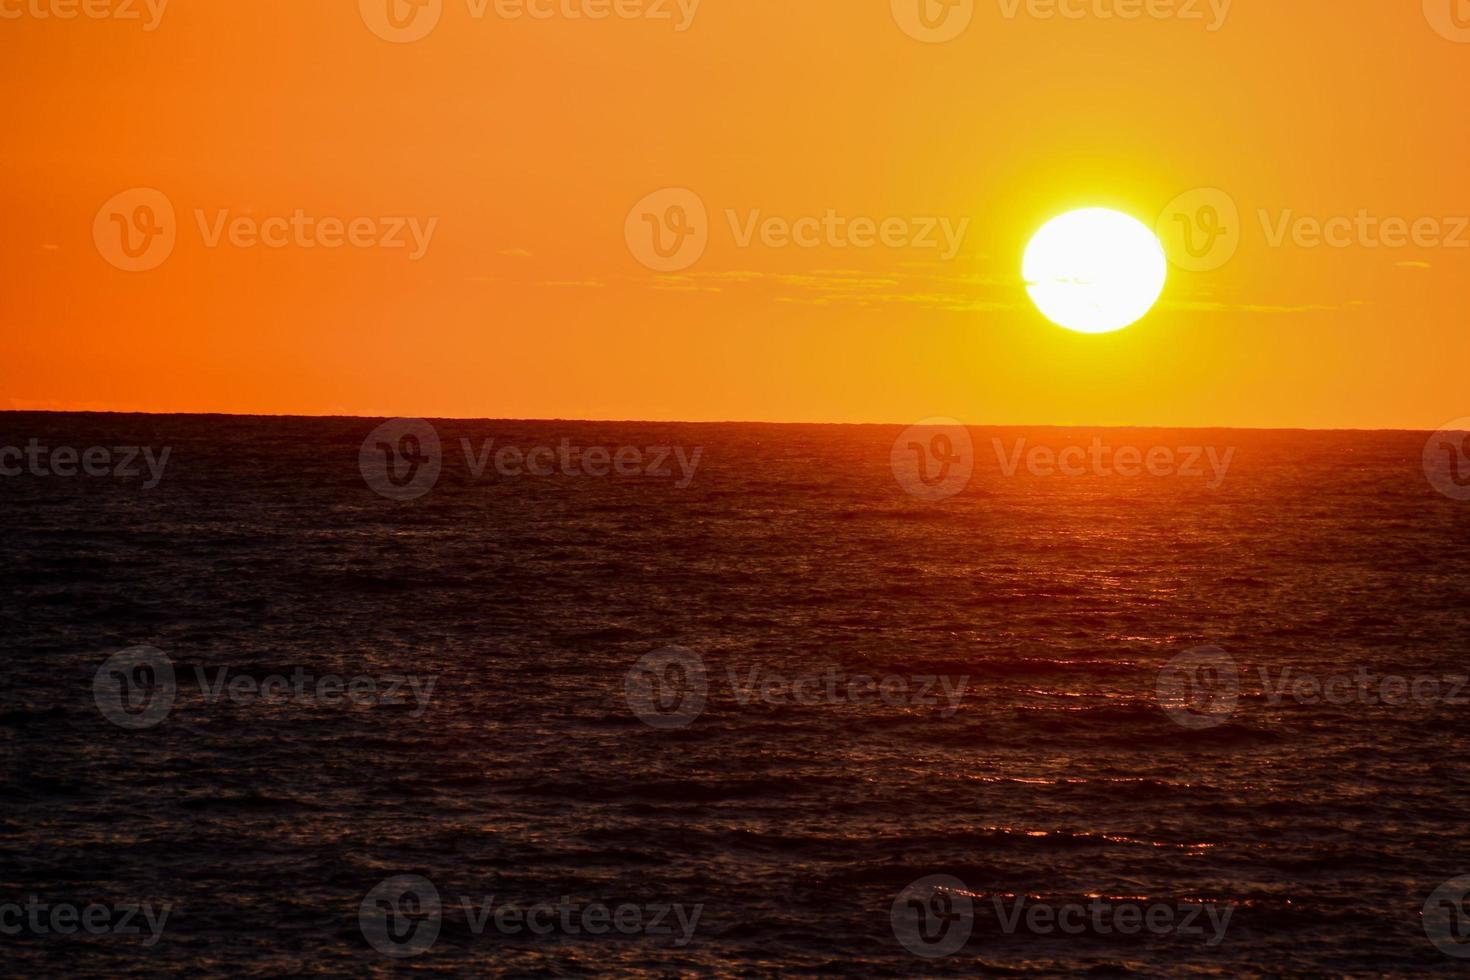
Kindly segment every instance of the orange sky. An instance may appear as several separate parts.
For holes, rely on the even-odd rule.
[[[0,407],[385,415],[910,422],[939,415],[980,423],[1434,428],[1470,413],[1466,303],[1470,202],[1470,54],[1446,8],[1439,32],[1417,3],[1235,0],[1218,26],[1209,0],[1061,0],[1077,17],[1043,17],[1056,3],[976,0],[970,26],[948,43],[924,43],[904,32],[887,0],[705,0],[550,0],[443,1],[437,24],[420,41],[393,44],[367,26],[390,0],[169,0],[151,31],[147,0],[126,0],[142,19],[38,16],[82,7],[82,0],[0,0],[0,74],[7,86],[0,262]],[[1073,206],[1110,205],[1153,224],[1175,196],[1201,186],[1222,189],[1239,209],[1238,251],[1218,269],[1172,272],[1159,308],[1119,334],[1085,337],[1048,324],[1031,306],[1018,273],[1026,240],[1045,220]],[[738,237],[754,211],[770,216],[969,223],[958,252],[886,244],[781,248]],[[691,189],[708,210],[708,248],[690,268],[663,274],[640,263],[624,229],[635,202],[664,187]],[[288,232],[280,249],[209,240],[218,218],[260,220],[299,212],[314,220],[367,218],[361,242],[407,217],[433,232],[425,249],[340,246]],[[96,243],[120,232],[102,205],[134,187],[158,189],[175,211],[173,253],[149,271],[122,272]],[[1375,247],[1356,229],[1337,248],[1269,240],[1287,210],[1292,216],[1427,220],[1419,246]],[[496,3],[541,4],[547,19],[498,16]],[[672,17],[566,17],[616,7]],[[1104,17],[1142,7],[1175,16]],[[85,0],[100,12],[125,0]]]

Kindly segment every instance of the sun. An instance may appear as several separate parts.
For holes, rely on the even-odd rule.
[[[1094,208],[1067,212],[1044,225],[1030,241],[1023,259],[1023,276],[1033,302],[1048,319],[1065,328],[1084,333],[1107,333],[1129,326],[1147,314],[1162,293],[1167,274],[1167,262],[1160,243],[1148,227],[1128,215],[1108,209]]]

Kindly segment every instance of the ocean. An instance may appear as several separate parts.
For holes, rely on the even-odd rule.
[[[234,976],[429,973],[507,976],[1389,976],[1462,972],[1470,962],[1470,779],[1454,754],[1470,732],[1470,499],[1450,443],[1423,433],[860,426],[337,419],[0,413],[0,611],[8,669],[0,693],[0,971],[9,976]]]

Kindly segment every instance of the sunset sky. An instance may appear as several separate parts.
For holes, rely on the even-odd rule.
[[[7,88],[0,258],[0,408],[469,417],[902,422],[944,415],[977,424],[1433,428],[1470,413],[1467,273],[1470,269],[1470,29],[1417,3],[1235,0],[1224,16],[1206,0],[1154,1],[1172,17],[1107,18],[1143,0],[1069,0],[1081,17],[1042,17],[1054,4],[979,0],[968,28],[944,44],[913,38],[882,0],[617,0],[618,9],[670,16],[570,18],[615,0],[540,0],[550,18],[506,17],[474,0],[443,0],[438,22],[418,41],[385,40],[371,0],[171,0],[153,26],[145,0],[129,3],[141,20],[50,17],[66,0],[0,0],[0,75]],[[1083,336],[1048,323],[1027,298],[1019,267],[1029,236],[1068,209],[1104,205],[1170,228],[1169,203],[1196,188],[1214,188],[1238,209],[1238,251],[1216,269],[1172,269],[1159,307],[1118,334]],[[666,187],[688,189],[707,208],[708,247],[688,269],[657,272],[629,245],[639,200]],[[97,243],[111,225],[103,203],[132,188],[156,188],[174,208],[175,249],[155,269],[122,271]],[[210,238],[223,221],[293,216],[360,224],[363,242],[401,223],[407,248],[313,246],[293,231],[280,249]],[[740,243],[752,216],[865,219],[893,230],[890,243],[774,247],[760,232]],[[1297,218],[1342,219],[1338,248],[1278,229]],[[1420,243],[1388,248],[1358,215],[1418,224]],[[892,243],[931,224],[940,248]],[[946,259],[942,229],[965,227],[957,253]],[[399,19],[433,14],[397,0]],[[418,259],[410,228],[429,233]]]

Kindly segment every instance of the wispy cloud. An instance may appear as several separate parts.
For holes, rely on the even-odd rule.
[[[766,296],[771,302],[823,307],[924,309],[956,314],[1028,311],[1033,308],[1020,275],[956,270],[941,263],[902,263],[896,273],[883,275],[852,269],[821,269],[808,272],[698,271],[659,275],[643,282],[647,287],[668,292],[720,294],[734,291]],[[1238,313],[1279,316],[1349,310],[1365,305],[1362,300],[1351,300],[1340,303],[1248,303],[1221,295],[1209,285],[1194,287],[1192,297],[1161,300],[1160,308],[1180,312],[1209,313]]]
[[[655,276],[649,285],[655,290],[691,293],[720,293],[733,290],[767,294],[773,302],[819,306],[877,307],[887,305],[915,306],[954,312],[965,312],[1021,309],[1025,304],[1024,294],[1018,292],[1019,279],[1012,277],[942,271],[938,264],[906,263],[899,273],[886,275],[850,269],[820,269],[802,273],[760,272],[745,270],[698,272]]]
[[[1196,312],[1236,312],[1262,314],[1289,314],[1313,312],[1327,312],[1338,311],[1362,303],[1355,301],[1343,305],[1321,304],[1277,305],[1247,304],[1212,301],[1167,301],[1160,304],[1164,308],[1181,311]]]

